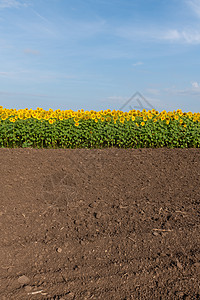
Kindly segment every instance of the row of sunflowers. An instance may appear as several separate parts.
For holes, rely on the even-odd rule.
[[[118,110],[102,110],[97,112],[93,110],[85,111],[83,109],[76,111],[70,110],[50,109],[47,111],[39,107],[35,110],[29,109],[7,109],[0,106],[0,147],[9,147],[13,148],[22,147],[53,148],[96,148],[109,147],[132,148],[142,148],[146,147],[155,148],[162,147],[175,148],[186,148],[191,147],[196,148],[200,148],[200,113],[183,112],[179,109],[170,113],[165,111],[159,112],[153,109],[147,111],[132,110],[125,112]]]

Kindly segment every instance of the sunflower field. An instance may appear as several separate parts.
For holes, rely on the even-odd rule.
[[[175,148],[200,148],[200,113],[183,112],[179,109],[170,113],[165,111],[159,112],[153,109],[148,111],[131,110],[127,112],[112,110],[108,109],[97,112],[92,110],[86,112],[82,109],[77,111],[69,110],[52,110],[51,108],[47,111],[39,107],[35,110],[26,108],[17,110],[15,109],[7,109],[0,106],[0,148],[11,148],[27,147],[38,148],[103,148],[107,147],[130,148],[158,148],[162,147]]]

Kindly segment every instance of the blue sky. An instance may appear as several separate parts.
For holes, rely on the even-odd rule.
[[[83,110],[119,109],[138,90],[148,101],[154,107],[159,111],[165,110],[170,111],[180,109],[184,111],[200,112],[200,0],[53,0],[0,0],[0,105],[7,108],[42,108]],[[138,104],[136,98],[129,103],[133,110]],[[130,110],[130,105],[122,109],[126,111]],[[144,107],[149,108],[144,102]]]

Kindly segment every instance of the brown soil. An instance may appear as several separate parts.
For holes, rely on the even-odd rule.
[[[49,299],[103,299],[123,300],[134,299],[200,299],[200,186],[199,182],[200,172],[200,149],[81,149],[72,150],[57,149],[53,150],[37,149],[0,149],[0,169],[1,173],[0,194],[0,299],[6,300]]]

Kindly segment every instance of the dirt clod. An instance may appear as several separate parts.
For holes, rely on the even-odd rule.
[[[27,276],[23,275],[24,276],[20,276],[18,279],[18,282],[22,285],[28,284],[30,281],[30,280]]]

